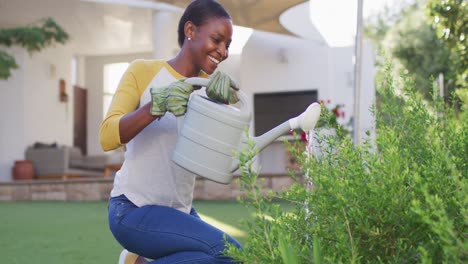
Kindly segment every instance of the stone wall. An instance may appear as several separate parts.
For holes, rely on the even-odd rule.
[[[107,200],[112,187],[113,179],[98,178],[92,179],[87,178],[85,179],[51,180],[43,180],[19,181],[0,183],[0,201],[37,201],[41,200],[62,201],[92,201]],[[233,200],[242,194],[235,180],[230,185],[219,184],[202,178],[198,178],[195,185],[194,200]],[[283,175],[265,175],[260,177],[265,180],[265,191],[271,189],[279,191],[289,188],[293,184],[293,180],[289,176]]]
[[[90,201],[107,200],[112,186],[112,179],[71,179],[69,180],[41,180],[19,181],[4,183],[0,183],[0,201],[28,201],[45,200],[68,201]]]

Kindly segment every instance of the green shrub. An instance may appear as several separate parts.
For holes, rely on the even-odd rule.
[[[262,193],[262,183],[258,181],[258,173],[252,169],[252,158],[257,153],[253,145],[238,155],[242,162],[240,184],[246,195],[241,200],[246,206],[253,207],[257,214],[253,221],[245,223],[249,234],[242,251],[230,246],[227,253],[239,261],[247,263],[449,263],[466,263],[468,259],[468,245],[466,241],[468,220],[467,176],[468,144],[468,116],[466,112],[459,113],[458,117],[437,98],[429,105],[415,91],[414,84],[407,80],[398,85],[390,74],[392,66],[388,66],[386,80],[378,89],[380,101],[374,112],[376,119],[376,136],[374,140],[370,139],[359,145],[353,145],[350,136],[338,130],[335,136],[316,135],[317,140],[325,145],[322,155],[310,158],[303,152],[291,147],[302,167],[302,176],[290,174],[298,181],[288,191]],[[283,210],[275,200],[283,200],[295,205],[289,210]]]

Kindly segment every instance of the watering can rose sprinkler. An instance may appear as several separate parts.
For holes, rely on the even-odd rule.
[[[179,166],[200,176],[219,183],[230,184],[234,172],[239,166],[239,162],[233,153],[240,150],[247,141],[244,131],[249,127],[251,118],[251,111],[246,99],[246,95],[239,90],[240,108],[216,102],[204,96],[194,94],[189,101],[186,114],[177,118],[178,137],[172,160]],[[291,130],[300,128],[307,132],[313,130],[320,116],[321,106],[317,103],[312,103],[303,113],[296,117],[290,119],[260,136],[253,138],[256,148],[260,151],[281,136],[285,135]],[[196,77],[185,79],[188,84],[199,86],[208,86],[210,79]]]

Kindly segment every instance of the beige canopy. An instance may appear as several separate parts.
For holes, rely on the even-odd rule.
[[[303,0],[218,0],[218,2],[222,4],[231,15],[233,19],[234,24],[241,26],[253,28],[259,30],[284,34],[290,34],[279,22],[279,16],[287,9],[301,3],[306,2]],[[162,2],[178,6],[184,8],[192,1],[190,0],[158,0],[157,2]]]

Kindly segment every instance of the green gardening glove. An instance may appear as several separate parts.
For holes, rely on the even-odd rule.
[[[229,75],[228,75],[219,71],[214,74],[210,76],[210,81],[206,87],[206,93],[208,97],[215,101],[225,103],[233,104],[238,102],[239,100],[237,93],[239,89],[236,83],[231,79]]]
[[[150,90],[152,102],[151,111],[152,115],[162,116],[168,111],[172,113],[176,116],[184,115],[187,110],[187,106],[190,95],[193,91],[193,86],[189,84],[184,82],[184,80],[178,80],[164,87],[152,88]]]

